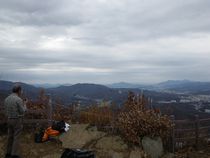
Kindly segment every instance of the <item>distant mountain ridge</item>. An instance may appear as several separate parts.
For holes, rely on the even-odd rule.
[[[35,87],[40,88],[56,88],[60,86],[70,86],[73,84],[53,84],[45,83],[43,84],[33,84]]]
[[[136,88],[148,90],[155,91],[166,91],[183,92],[195,94],[196,93],[206,94],[210,94],[210,82],[204,82],[185,80],[169,80],[167,81],[156,84],[147,85],[135,84],[123,82],[116,83],[108,85],[109,87],[114,88]]]
[[[23,94],[27,97],[29,97],[33,99],[37,98],[39,92],[41,88],[38,88],[32,85],[20,82],[18,82],[4,81],[0,80],[0,91],[8,94],[11,93],[12,87],[13,87],[15,83],[17,83],[21,85],[23,89]]]
[[[133,91],[133,92],[141,94],[142,90],[144,90],[144,94],[148,97],[153,98],[153,102],[160,100],[178,100],[178,92],[181,92],[193,94],[201,94],[210,95],[210,82],[197,82],[184,80],[182,81],[176,81],[170,80],[168,81],[153,85],[142,85],[122,83],[111,85],[116,88],[113,88],[102,85],[83,83],[72,85],[64,85],[52,88],[45,88],[46,94],[51,94],[54,100],[60,100],[63,104],[68,105],[79,101],[83,104],[87,105],[94,104],[101,101],[105,100],[106,101],[110,101],[114,102],[118,104],[122,104],[126,99],[129,91]],[[23,86],[25,96],[32,99],[36,99],[38,97],[39,93],[42,88],[36,87],[35,86],[23,83],[19,83]],[[6,81],[0,81],[0,94],[2,98],[10,93],[14,82]]]
[[[83,106],[89,106],[99,104],[103,105],[107,103],[113,103],[118,106],[120,106],[124,104],[127,98],[129,91],[133,92],[140,95],[142,90],[147,99],[152,98],[152,103],[148,101],[148,105],[153,107],[160,108],[162,112],[168,114],[168,113],[177,115],[175,117],[185,118],[193,114],[193,115],[198,113],[191,104],[184,103],[180,105],[180,98],[184,97],[193,96],[190,94],[201,94],[210,95],[210,82],[197,82],[184,80],[180,81],[169,80],[158,84],[142,86],[141,88],[137,87],[137,88],[131,84],[121,83],[122,86],[130,86],[135,88],[123,88],[118,83],[116,88],[111,88],[103,85],[83,83],[72,85],[63,85],[58,87],[50,88],[45,88],[46,94],[50,94],[52,97],[53,105],[56,105],[53,103],[57,103],[68,106],[74,104],[79,104]],[[0,106],[2,106],[5,98],[7,96],[11,93],[12,86],[14,85],[14,82],[6,81],[0,81]],[[24,94],[30,99],[35,100],[37,99],[42,88],[35,87],[35,86],[23,83],[19,83],[23,86]],[[204,116],[203,112],[201,116]]]
[[[179,92],[197,93],[201,93],[201,94],[206,92],[210,92],[210,82],[201,82],[197,81],[181,80],[168,80],[170,81],[163,82],[152,86],[152,89],[149,90],[155,89],[158,90],[169,90]]]
[[[124,99],[127,95],[127,93],[125,94],[119,95],[119,94],[118,90],[106,87],[107,86],[94,84],[82,83],[84,84],[77,84],[70,86],[59,86],[61,87],[47,89],[47,91],[53,95],[55,97],[62,98],[62,99],[65,103],[72,102],[76,102],[80,100],[82,100],[86,103],[91,103],[93,104],[100,100],[105,100],[109,101],[110,100],[120,102],[118,101],[123,101]]]
[[[73,84],[75,85],[69,84],[38,84],[32,85],[24,83],[19,83],[23,85],[24,89],[28,90],[30,89],[34,91],[40,90],[40,88],[44,88],[52,91],[56,89],[57,91],[61,91],[66,89],[77,89],[77,90],[81,89],[81,87],[87,91],[87,89],[94,87],[102,88],[103,86],[103,90],[108,90],[108,88],[113,89],[141,89],[148,90],[161,91],[168,90],[180,92],[190,92],[194,93],[199,92],[209,92],[210,90],[210,82],[204,82],[185,80],[170,80],[156,84],[147,85],[141,84],[135,84],[123,82],[116,83],[105,85],[93,84],[85,83]],[[6,81],[0,80],[0,90],[2,90],[6,91],[10,90],[13,85],[15,82]]]
[[[145,87],[145,85],[137,84],[128,83],[124,82],[120,82],[118,83],[108,84],[107,86],[111,88],[136,88]]]
[[[67,86],[61,86],[53,88],[45,88],[46,95],[47,94],[51,94],[52,97],[54,101],[58,100],[61,104],[69,105],[76,102],[81,102],[81,104],[87,105],[96,104],[96,103],[104,100],[107,101],[111,101],[116,102],[120,104],[125,101],[126,98],[128,94],[128,90],[122,91],[124,92],[119,92],[119,90],[114,90],[116,89],[109,88],[103,85],[92,84],[88,84],[84,83],[85,84],[78,84]],[[38,96],[42,88],[40,88],[30,85],[23,83],[19,83],[22,85],[24,92],[28,98],[32,99],[36,99]],[[0,81],[0,89],[1,101],[8,95],[11,93],[11,90],[15,82],[5,81]]]
[[[49,93],[53,97],[54,101],[57,100],[66,105],[68,105],[79,101],[81,104],[88,105],[94,104],[101,101],[110,101],[115,103],[119,105],[119,104],[123,104],[124,102],[127,98],[129,91],[132,91],[136,93],[141,94],[142,90],[138,88],[110,88],[106,86],[102,85],[92,84],[82,83],[84,84],[77,84],[69,86],[61,86],[53,88],[46,88],[45,90],[47,94]],[[33,99],[33,98],[37,98],[38,95],[41,89],[27,84],[21,83],[25,92],[26,96]],[[145,90],[144,89],[144,94],[148,97],[153,97],[154,100],[158,99],[156,98],[163,99],[165,98],[172,99],[177,97],[173,94],[174,95],[164,93]],[[14,84],[14,82],[4,81],[0,81],[0,92],[4,92],[4,97],[6,93],[7,95],[11,93],[11,89]]]

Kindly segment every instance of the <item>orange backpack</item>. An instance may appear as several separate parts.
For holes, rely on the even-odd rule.
[[[53,130],[52,127],[48,127],[45,131],[43,136],[42,139],[43,142],[48,140],[49,136],[53,136],[51,137],[57,136],[61,133],[60,132],[56,130]]]

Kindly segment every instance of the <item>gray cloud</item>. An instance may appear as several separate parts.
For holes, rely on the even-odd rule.
[[[1,2],[1,14],[0,18],[3,23],[7,23],[15,25],[37,26],[38,27],[42,26],[57,25],[66,26],[77,25],[83,22],[82,15],[80,11],[77,11],[78,7],[74,8],[75,4],[75,2],[71,0],[70,1],[66,1],[62,0],[60,1],[52,0],[43,2],[32,0],[27,1],[9,0],[10,1],[5,1]],[[73,4],[71,8],[71,3]],[[64,3],[66,2],[67,4]],[[68,6],[70,7],[65,7]]]
[[[46,0],[42,2],[35,0],[8,0],[6,1],[0,1],[0,73],[3,79],[14,80],[19,80],[27,82],[71,83],[84,82],[107,83],[123,81],[139,83],[152,82],[157,82],[169,79],[186,79],[206,81],[210,81],[208,70],[210,57],[210,48],[209,44],[210,36],[210,11],[208,7],[210,4],[209,0],[189,0],[185,1],[179,0],[175,1],[159,0],[115,0],[111,1],[105,0],[63,0],[59,1],[55,0]]]

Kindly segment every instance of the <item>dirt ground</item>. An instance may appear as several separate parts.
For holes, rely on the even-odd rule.
[[[181,151],[177,152],[175,158],[210,158],[210,147],[206,148],[205,150],[201,150],[195,151],[196,150],[185,151]]]
[[[62,142],[57,138],[47,142],[38,144],[34,142],[34,136],[33,132],[25,132],[22,134],[21,141],[21,145],[22,157],[25,158],[60,158],[62,154],[63,150],[62,146]],[[175,158],[210,158],[210,146],[205,149],[197,151],[196,151],[192,149],[180,151],[175,154]],[[0,158],[4,158],[5,152],[5,146],[7,142],[7,137],[4,133],[3,135],[0,135]],[[102,156],[103,158],[107,156]]]
[[[33,134],[29,133],[24,133],[22,137],[21,138],[21,149],[22,157],[25,158],[49,158],[58,157],[58,155],[61,155],[63,151],[62,147],[62,143],[57,139],[52,140],[44,143],[39,143],[41,144],[34,143],[34,138]],[[5,146],[7,142],[7,138],[4,134],[4,136],[0,136],[0,158],[4,158],[5,150]]]

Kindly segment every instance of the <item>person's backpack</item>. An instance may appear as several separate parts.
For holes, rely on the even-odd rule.
[[[48,141],[50,137],[54,137],[60,135],[60,132],[56,130],[53,130],[52,127],[48,127],[45,131],[42,139],[42,142]]]
[[[62,155],[61,158],[95,158],[95,156],[93,152],[93,151],[84,150],[76,149],[65,149],[65,150]]]
[[[61,133],[65,132],[65,128],[66,126],[64,121],[63,120],[55,123],[53,123],[52,128],[54,130],[56,130],[60,132]]]

